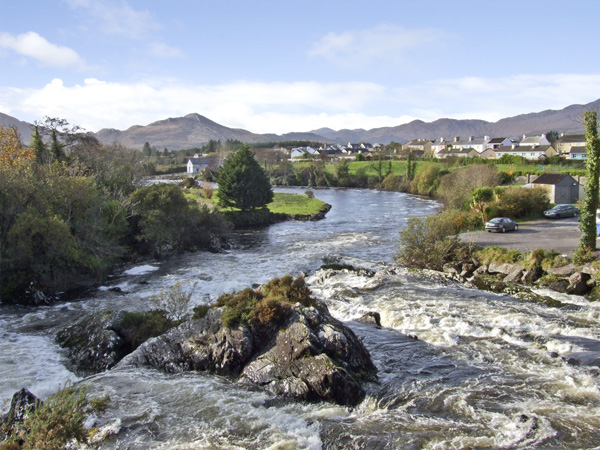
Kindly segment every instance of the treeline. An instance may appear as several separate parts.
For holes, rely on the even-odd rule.
[[[227,227],[217,213],[188,204],[179,186],[167,185],[140,186],[142,179],[151,169],[139,151],[100,143],[91,135],[58,119],[49,119],[36,126],[31,147],[25,147],[14,128],[0,128],[0,302],[41,303],[51,301],[55,293],[87,287],[102,280],[117,264],[143,256],[159,256],[178,251],[217,247]]]

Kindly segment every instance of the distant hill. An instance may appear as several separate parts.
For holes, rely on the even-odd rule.
[[[7,128],[14,126],[17,128],[20,135],[23,143],[27,144],[31,143],[33,130],[33,125],[26,122],[21,121],[11,116],[4,114],[0,112],[0,126]]]
[[[283,135],[271,134],[257,134],[246,130],[226,127],[196,113],[189,114],[183,117],[160,120],[145,126],[133,126],[123,131],[115,129],[102,129],[95,134],[100,141],[107,143],[118,143],[128,147],[141,149],[146,141],[155,148],[181,149],[202,146],[212,139],[224,141],[232,139],[250,143],[291,141],[298,140],[345,143],[365,142],[386,144],[392,141],[403,143],[412,139],[432,139],[475,136],[480,137],[484,136],[518,138],[524,134],[531,135],[541,134],[552,130],[568,134],[584,133],[585,129],[580,119],[584,111],[600,109],[600,99],[585,105],[572,105],[560,110],[548,110],[536,113],[524,114],[491,122],[480,120],[461,120],[444,118],[431,122],[416,120],[403,125],[370,129],[344,129],[337,131],[327,128],[321,128],[313,131],[288,133]],[[0,112],[0,126],[17,126],[25,143],[31,141],[32,125]]]

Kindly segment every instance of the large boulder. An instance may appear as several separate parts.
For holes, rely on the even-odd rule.
[[[353,332],[341,322],[333,318],[324,303],[316,301],[313,306],[293,305],[283,323],[276,327],[271,326],[259,327],[248,325],[240,325],[230,328],[223,325],[221,319],[223,308],[211,308],[204,318],[189,321],[156,338],[149,340],[121,361],[116,368],[135,366],[151,366],[167,372],[179,372],[191,370],[207,371],[232,378],[240,383],[259,386],[274,394],[310,401],[326,400],[345,405],[354,405],[363,399],[364,393],[360,382],[376,379],[376,370],[366,349]]]

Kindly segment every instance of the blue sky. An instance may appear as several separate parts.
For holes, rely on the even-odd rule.
[[[196,112],[226,126],[260,133],[302,131],[320,128],[372,128],[398,125],[417,119],[428,121],[444,118],[497,120],[514,115],[587,103],[600,98],[600,60],[598,56],[600,0],[529,0],[311,1],[237,1],[31,0],[3,2],[0,17],[0,112],[31,122],[47,116],[64,118],[93,132],[105,127],[121,129]]]

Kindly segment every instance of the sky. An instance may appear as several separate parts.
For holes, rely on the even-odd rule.
[[[428,122],[443,118],[497,120],[505,117],[592,102],[600,97],[600,58],[598,54],[600,1],[594,0],[248,0],[38,0],[18,1],[4,0],[0,9],[0,112],[31,122],[53,116],[95,132],[103,128],[125,129],[195,112],[226,126],[264,134],[306,131],[327,127],[335,130],[395,126],[418,119]]]

